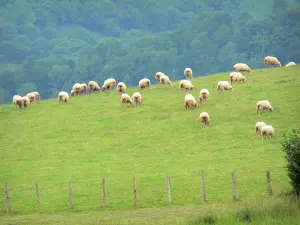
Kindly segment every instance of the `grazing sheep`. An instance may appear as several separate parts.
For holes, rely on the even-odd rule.
[[[160,84],[168,84],[170,87],[171,83],[171,82],[168,76],[164,74],[163,73],[160,77]]]
[[[267,137],[270,137],[270,140],[274,135],[274,128],[270,125],[266,125],[262,127],[261,130],[261,135],[263,140],[265,139],[265,135]]]
[[[73,90],[71,90],[70,95],[72,97],[74,97],[76,94],[77,93]]]
[[[144,78],[140,80],[139,82],[139,86],[142,90],[143,89],[147,87],[150,87],[151,83],[149,79],[148,78]]]
[[[135,92],[132,97],[135,104],[139,106],[141,103],[142,97],[140,93],[139,92]]]
[[[107,90],[105,89],[111,90],[116,87],[116,80],[114,78],[110,78],[106,80],[105,81],[102,87],[102,91]]]
[[[266,125],[266,123],[262,122],[257,122],[255,126],[255,128],[256,134],[261,133],[261,131],[262,127]]]
[[[217,85],[217,91],[221,90],[219,91],[227,90],[232,91],[232,87],[228,81],[219,81]]]
[[[192,83],[190,82],[192,81],[186,80],[181,80],[179,84],[179,86],[182,92],[185,88],[185,91],[191,90],[192,92],[194,89],[194,87]]]
[[[30,105],[31,102],[30,101],[29,97],[25,96],[23,96],[22,99],[24,108],[25,108]]]
[[[229,76],[230,78],[231,83],[240,82],[247,82],[246,77],[244,76],[239,72],[231,72]]]
[[[81,88],[81,92],[79,93],[83,94],[86,94],[87,89],[87,85],[84,83],[82,83],[80,84]]]
[[[202,127],[207,126],[211,124],[211,119],[210,121],[209,114],[207,112],[203,112],[199,114],[201,115],[199,117],[200,121],[200,124],[202,124]]]
[[[121,82],[120,81],[117,85],[117,92],[124,93],[126,93],[126,87],[125,83]]]
[[[288,62],[290,63],[286,64],[286,67],[293,66],[297,65],[296,64],[295,62]]]
[[[204,101],[206,102],[208,98],[209,94],[209,91],[206,89],[202,89],[201,88],[200,93],[199,99],[201,103]]]
[[[21,96],[19,95],[14,95],[13,98],[13,104],[17,106],[21,109],[23,104],[23,100]]]
[[[127,93],[123,93],[121,96],[122,102],[122,104],[127,105],[129,103],[131,105],[133,105],[133,102],[131,98]]]
[[[73,86],[72,91],[75,92],[75,95],[79,95],[81,92],[81,85],[79,83],[75,83]]]
[[[185,68],[184,73],[185,76],[187,80],[191,80],[192,78],[192,69],[190,68]]]
[[[98,84],[97,82],[93,81],[89,81],[88,83],[88,87],[91,92],[96,91],[100,92],[101,90],[101,89]]]
[[[236,63],[233,67],[234,71],[237,72],[249,72],[250,74],[251,70],[247,64],[243,63]]]
[[[194,95],[188,94],[185,96],[184,105],[184,106],[187,110],[188,108],[197,107],[198,105],[198,104],[196,100],[193,96]]]
[[[157,72],[155,76],[156,81],[160,82],[160,76],[165,75],[165,74],[161,72]]]
[[[273,66],[273,67],[277,66],[281,67],[281,63],[280,62],[276,57],[270,56],[266,56],[264,59],[264,66],[266,67],[274,65]]]
[[[261,112],[263,110],[270,110],[268,111],[273,112],[273,107],[272,107],[270,102],[267,100],[261,100],[263,101],[258,101],[256,105],[256,110],[257,112]]]
[[[59,103],[68,103],[69,99],[69,94],[67,92],[63,91],[61,91],[60,93],[59,91],[58,97]]]
[[[35,96],[33,92],[31,92],[26,95],[29,99],[30,101],[30,103],[31,103],[35,101]]]

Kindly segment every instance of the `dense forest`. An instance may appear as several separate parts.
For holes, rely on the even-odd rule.
[[[101,85],[106,78],[113,77],[118,81],[123,81],[129,86],[136,86],[141,78],[147,77],[154,81],[154,74],[158,71],[163,71],[173,80],[183,78],[184,68],[188,66],[192,68],[195,76],[202,76],[206,74],[232,70],[233,63],[244,62],[254,69],[263,67],[263,58],[267,55],[273,55],[279,58],[283,66],[290,61],[300,62],[300,0],[201,0],[177,0],[169,1],[146,0],[140,1],[130,0],[0,0],[0,59],[0,103],[10,103],[14,94],[24,95],[32,91],[38,91],[43,99],[54,97],[62,90],[69,92],[75,82],[87,82],[93,79]]]

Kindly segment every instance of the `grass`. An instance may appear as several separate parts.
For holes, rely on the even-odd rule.
[[[171,88],[152,85],[150,89],[140,91],[143,97],[143,105],[138,108],[122,106],[120,96],[116,91],[73,97],[67,105],[58,104],[57,99],[42,101],[20,111],[11,104],[0,106],[0,183],[8,182],[12,214],[29,214],[36,211],[36,205],[34,180],[38,180],[40,189],[41,213],[68,212],[69,178],[73,183],[73,212],[119,210],[133,208],[133,199],[132,180],[134,173],[137,178],[137,186],[138,208],[163,207],[168,205],[165,174],[170,173],[171,181],[172,205],[188,207],[201,203],[199,172],[204,171],[208,203],[222,203],[231,202],[233,198],[231,175],[232,170],[236,171],[238,199],[245,199],[255,197],[263,197],[267,195],[265,171],[270,170],[274,195],[290,189],[285,169],[284,154],[281,149],[282,134],[299,127],[300,110],[299,105],[300,69],[296,67],[255,70],[250,75],[246,74],[249,82],[244,84],[233,84],[233,92],[216,93],[216,81],[227,79],[229,73],[225,73],[193,79],[196,89],[192,94],[197,97],[201,88],[207,88],[210,92],[208,102],[192,110],[185,110],[183,103],[185,94],[179,90],[177,80]],[[272,140],[263,140],[255,134],[254,126],[257,121],[263,121],[275,127],[276,137]],[[260,116],[255,112],[256,101],[269,99],[274,108],[274,112],[263,112]],[[210,114],[212,121],[211,127],[201,128],[198,117],[201,111],[206,111]],[[102,176],[106,176],[107,209],[102,209],[101,180]],[[5,196],[0,198],[1,212],[5,213]],[[131,96],[138,88],[129,88],[128,92]],[[4,185],[0,185],[0,192],[4,194]]]

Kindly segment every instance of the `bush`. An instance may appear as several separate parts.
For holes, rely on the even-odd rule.
[[[284,143],[283,144],[283,150],[286,154],[287,165],[288,175],[290,179],[290,183],[292,186],[294,190],[298,197],[300,194],[300,131],[293,130],[289,135],[290,136],[284,135],[285,139]]]

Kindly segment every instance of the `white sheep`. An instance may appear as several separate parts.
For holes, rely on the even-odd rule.
[[[13,98],[13,104],[17,106],[21,109],[23,104],[23,100],[21,96],[19,95],[14,95]]]
[[[185,88],[185,91],[191,90],[192,92],[194,89],[194,87],[192,83],[190,82],[192,81],[186,80],[182,80],[179,82],[179,86],[182,92]]]
[[[76,94],[77,93],[73,90],[71,90],[70,95],[72,97],[74,97]]]
[[[35,101],[39,101],[40,100],[40,96],[39,92],[35,91],[36,92],[32,92],[35,97]]]
[[[199,101],[202,103],[204,100],[206,102],[208,98],[209,94],[209,91],[206,89],[201,89],[200,92]]]
[[[209,114],[207,112],[203,112],[202,113],[201,112],[199,117],[200,121],[200,124],[202,124],[202,126],[207,126],[211,124],[211,119],[210,121]]]
[[[133,105],[133,102],[131,98],[127,93],[123,93],[121,96],[122,104],[127,105],[129,103],[131,105]]]
[[[28,93],[26,96],[29,98],[30,102],[31,103],[35,101],[35,94],[32,92]]]
[[[24,108],[25,108],[29,106],[31,102],[29,98],[30,97],[24,96],[22,97],[23,103]]]
[[[120,81],[117,85],[117,92],[124,93],[126,93],[126,88],[127,90],[125,83],[121,82]]]
[[[151,83],[149,79],[148,78],[144,78],[140,80],[139,83],[139,88],[143,89],[147,87],[150,87]]]
[[[76,83],[74,84],[72,90],[74,94],[75,92],[75,95],[79,95],[81,92],[81,84],[80,83]]]
[[[274,135],[274,130],[273,126],[269,125],[264,125],[261,129],[261,134],[263,141],[265,137],[270,137],[270,140]]]
[[[245,71],[250,73],[251,71],[250,67],[246,64],[244,63],[236,63],[233,67],[234,71],[237,72],[245,72]]]
[[[60,93],[59,91],[58,97],[59,103],[68,103],[69,99],[69,94],[67,92],[63,91],[61,91]]]
[[[196,100],[193,95],[189,94],[188,93],[185,97],[184,102],[184,106],[186,109],[194,107],[196,108],[198,105],[197,101]]]
[[[135,92],[132,97],[135,104],[139,106],[141,104],[142,98],[141,94],[139,92]]]
[[[221,90],[219,91],[227,90],[232,91],[232,87],[228,81],[219,81],[217,85],[217,91]]]
[[[229,76],[231,83],[240,82],[247,82],[246,77],[244,76],[239,72],[231,72]]]
[[[262,122],[257,122],[255,126],[255,130],[257,135],[259,133],[260,135],[262,127],[266,125],[266,123]]]
[[[160,84],[168,84],[170,87],[171,83],[171,82],[168,76],[164,74],[163,73],[160,77]]]
[[[81,88],[81,92],[79,93],[83,94],[86,94],[87,89],[87,85],[84,83],[82,83],[80,84]]]
[[[261,100],[263,101],[258,101],[256,105],[256,110],[257,112],[261,112],[263,110],[270,110],[268,111],[273,112],[273,108],[271,104],[268,100]]]
[[[274,65],[273,66],[273,67],[277,66],[281,67],[281,63],[280,62],[276,57],[270,56],[266,56],[264,59],[264,66],[266,67]]]
[[[114,78],[110,78],[106,80],[105,80],[103,85],[102,87],[102,91],[107,90],[105,89],[110,90],[111,90],[116,87],[116,80]]]
[[[187,80],[191,80],[192,78],[192,69],[190,68],[185,68],[184,73],[185,76]]]
[[[166,75],[162,72],[157,72],[155,76],[156,81],[160,82],[160,76],[162,75]]]
[[[286,67],[295,66],[297,64],[294,62],[288,62],[290,63],[286,64]]]
[[[98,84],[97,82],[93,81],[89,81],[88,83],[88,87],[91,92],[96,91],[100,92],[101,90],[101,89]]]

